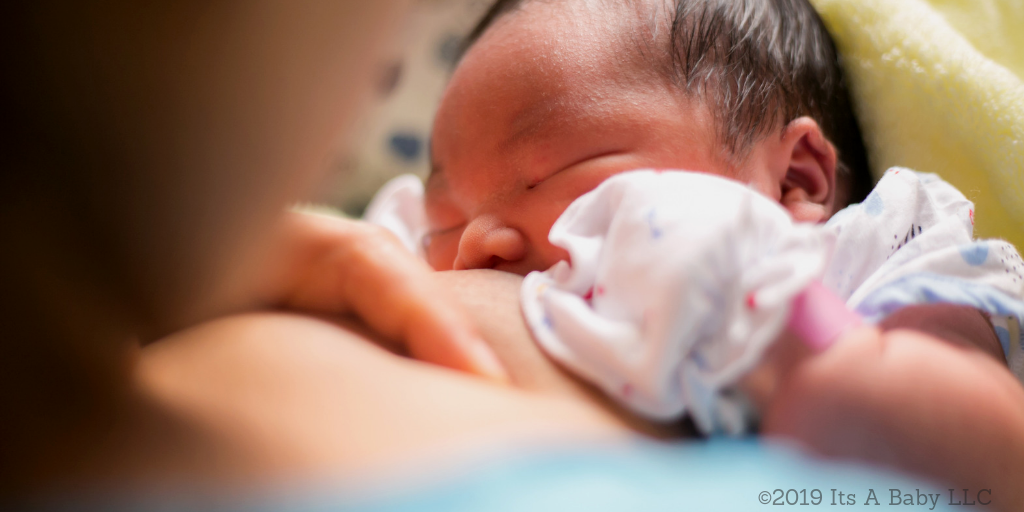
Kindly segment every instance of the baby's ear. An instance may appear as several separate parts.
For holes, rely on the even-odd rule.
[[[783,130],[781,141],[775,149],[771,164],[773,173],[780,188],[780,202],[791,214],[795,220],[805,222],[821,222],[827,219],[832,210],[835,196],[837,154],[834,146],[827,140],[816,121],[809,117],[804,116],[793,120]]]

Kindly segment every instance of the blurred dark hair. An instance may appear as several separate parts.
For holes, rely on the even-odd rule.
[[[753,143],[794,119],[805,115],[815,119],[838,152],[837,176],[841,184],[837,196],[839,206],[863,200],[873,186],[861,133],[854,114],[838,53],[820,17],[807,0],[675,0],[670,36],[671,78],[690,94],[699,95],[716,107],[713,112],[722,139],[733,156],[743,156]],[[497,0],[467,37],[463,46],[463,53],[500,17],[529,0]]]

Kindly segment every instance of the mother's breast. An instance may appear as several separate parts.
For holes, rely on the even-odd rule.
[[[574,398],[571,393],[541,393],[500,386],[464,374],[400,357],[377,346],[367,337],[334,322],[298,314],[267,312],[226,317],[183,331],[142,349],[136,377],[141,388],[197,427],[224,435],[254,463],[238,471],[253,475],[319,478],[380,468],[433,454],[506,444],[512,439],[569,440],[614,438],[627,432],[620,422],[601,408]],[[555,377],[539,375],[526,388],[544,388]],[[520,354],[521,359],[532,365],[528,355]]]
[[[673,438],[691,436],[694,432],[690,425],[681,421],[669,424],[652,422],[638,417],[611,401],[606,395],[561,367],[543,352],[533,338],[522,316],[519,300],[522,277],[514,274],[486,269],[439,272],[434,274],[461,302],[475,322],[480,333],[491,346],[508,371],[514,386],[541,395],[566,399],[602,414],[611,416],[617,424],[643,434],[659,438]]]

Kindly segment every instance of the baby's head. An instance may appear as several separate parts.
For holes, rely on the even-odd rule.
[[[859,200],[870,186],[865,155],[832,42],[813,8],[804,0],[499,0],[471,35],[469,47],[455,71],[437,113],[432,141],[433,170],[427,183],[426,206],[431,232],[427,242],[428,261],[437,269],[493,268],[522,274],[547,268],[568,255],[547,240],[551,225],[571,202],[614,174],[638,168],[681,169],[711,173],[746,182],[784,206],[799,221],[819,222],[852,200]]]

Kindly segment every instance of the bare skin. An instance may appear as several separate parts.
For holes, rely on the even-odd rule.
[[[439,273],[435,277],[460,298],[481,334],[497,354],[517,390],[494,385],[393,355],[336,323],[279,313],[258,314],[221,320],[182,333],[146,349],[139,371],[146,388],[208,431],[233,432],[232,441],[258,460],[227,472],[242,480],[258,475],[346,475],[361,468],[383,468],[441,451],[456,454],[467,446],[497,446],[510,440],[611,439],[636,431],[657,435],[681,434],[631,417],[556,366],[539,351],[522,322],[516,300],[520,277],[493,271]],[[811,357],[792,339],[779,341],[768,359],[784,367],[769,385],[752,386],[767,392],[753,397],[764,414],[763,434],[797,441],[826,456],[885,465],[959,485],[993,489],[994,505],[1009,511],[1020,499],[1013,481],[1014,462],[1024,455],[1024,393],[1000,360],[983,347],[956,341],[962,334],[985,340],[976,333],[936,329],[931,333],[898,328],[927,321],[928,311],[908,312],[884,325],[886,333],[869,327],[852,332],[831,350]],[[958,314],[940,306],[934,313],[944,318]],[[978,315],[966,307],[961,314]],[[280,417],[281,409],[294,413]]]
[[[390,232],[378,226],[329,216],[288,212],[280,224],[277,248],[265,266],[269,271],[259,277],[254,295],[258,306],[271,306],[322,314],[356,314],[381,338],[395,344],[416,359],[480,375],[498,382],[504,382],[507,377],[499,362],[459,309],[451,306],[455,298],[446,288],[430,279],[432,268],[411,256]]]
[[[211,477],[211,485],[267,480],[327,478],[372,474],[409,461],[430,460],[476,448],[499,447],[510,442],[616,438],[629,431],[621,421],[593,401],[579,400],[568,384],[550,376],[540,376],[546,390],[565,385],[561,393],[520,390],[392,354],[337,322],[286,313],[255,313],[218,320],[184,331],[146,349],[136,372],[142,388],[198,431],[220,439],[246,457],[225,457],[229,467],[210,467],[196,444],[186,444],[180,474],[195,482]]]
[[[467,447],[498,446],[513,441],[612,439],[637,431],[664,436],[682,433],[635,419],[563,371],[539,351],[521,320],[517,299],[520,277],[492,270],[437,273],[436,278],[456,294],[508,372],[515,390],[412,361],[370,345],[370,341],[333,322],[273,312],[225,319],[184,332],[145,350],[140,376],[148,389],[207,431],[233,432],[231,439],[258,460],[228,473],[243,479],[258,475],[297,476],[333,474],[341,477],[366,468],[387,468],[403,461],[420,460],[435,453],[457,454]],[[884,332],[870,327],[853,331],[826,353],[810,357],[795,340],[782,338],[768,359],[785,367],[770,386],[754,386],[767,392],[753,396],[764,416],[763,435],[796,441],[825,456],[879,464],[967,487],[993,489],[993,506],[1012,511],[1022,498],[1015,484],[1016,461],[1024,460],[1024,392],[999,359],[973,343],[957,343],[958,334],[942,328],[930,333],[899,328],[928,320],[927,310],[891,319]],[[944,318],[958,314],[940,306],[934,313]],[[964,315],[978,315],[968,308],[959,308]],[[281,409],[293,412],[281,418]]]
[[[471,450],[497,448],[511,444],[623,439],[638,431],[659,437],[680,436],[680,429],[649,424],[631,416],[565,372],[539,351],[521,318],[517,299],[520,277],[493,271],[437,273],[434,278],[457,296],[509,374],[510,387],[394,354],[389,348],[403,349],[369,332],[361,322],[343,318],[327,319],[282,312],[253,313],[212,321],[156,342],[143,350],[135,374],[143,395],[156,400],[175,416],[181,442],[156,452],[156,448],[119,439],[110,452],[133,455],[119,466],[139,472],[139,465],[161,469],[158,480],[206,481],[208,485],[246,484],[265,479],[362,476],[413,461],[446,459]],[[212,456],[207,451],[211,445],[221,447]]]

